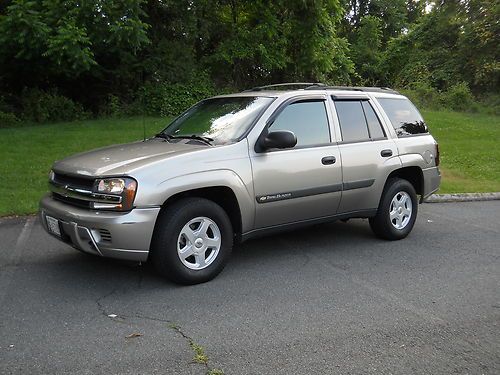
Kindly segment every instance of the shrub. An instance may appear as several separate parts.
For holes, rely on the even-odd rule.
[[[412,83],[411,88],[399,90],[410,99],[418,108],[437,109],[441,109],[441,102],[440,98],[441,94],[439,91],[432,87],[428,84],[423,82]]]
[[[174,116],[179,114],[200,100],[214,95],[216,91],[211,81],[205,75],[201,75],[185,83],[149,82],[144,85],[139,91],[137,99],[130,107],[134,109],[141,108],[143,113],[150,115]]]
[[[104,102],[99,105],[98,112],[99,117],[118,117],[125,114],[124,106],[122,102],[118,96],[111,94],[109,94]]]
[[[487,114],[500,116],[500,94],[488,93],[490,94],[485,94],[481,97],[480,97],[478,101],[479,111]]]
[[[54,91],[47,92],[37,89],[24,89],[21,100],[22,114],[23,119],[37,122],[60,121],[69,121],[87,118],[89,114],[85,112],[81,104],[61,95]]]
[[[474,98],[468,86],[465,82],[461,82],[452,86],[445,92],[441,94],[441,102],[445,108],[457,111],[473,111],[478,107],[474,105]]]
[[[15,114],[8,112],[4,112],[0,111],[0,128],[5,128],[17,126],[19,124],[19,120]]]

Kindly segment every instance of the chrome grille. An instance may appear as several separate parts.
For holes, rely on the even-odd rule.
[[[61,195],[61,194],[54,192],[52,192],[52,197],[56,200],[72,205],[85,208],[91,208],[91,202],[87,201],[82,201],[82,200],[69,197]]]
[[[58,173],[54,173],[54,178],[53,180],[56,184],[65,186],[66,185],[76,188],[81,188],[85,189],[92,190],[94,183],[94,178],[88,178],[84,177],[67,175]]]
[[[94,179],[83,177],[78,177],[55,173],[53,179],[49,181],[49,187],[52,193],[53,198],[59,201],[75,206],[87,208],[94,208],[94,204],[113,204],[117,205],[121,203],[123,197],[116,195],[96,193],[93,191]]]

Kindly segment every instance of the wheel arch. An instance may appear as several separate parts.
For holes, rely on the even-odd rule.
[[[212,201],[222,207],[227,214],[231,222],[235,236],[238,240],[241,238],[242,228],[242,220],[241,209],[236,194],[230,187],[224,186],[210,186],[206,187],[190,189],[176,193],[166,199],[161,206],[161,211],[168,210],[168,207],[181,199],[194,197],[207,199]]]
[[[418,195],[423,195],[424,187],[424,180],[423,173],[421,168],[417,166],[408,166],[399,168],[391,172],[388,176],[386,180],[386,184],[392,178],[399,178],[404,179],[411,183],[415,190]]]

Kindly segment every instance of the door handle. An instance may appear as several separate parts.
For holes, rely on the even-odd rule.
[[[388,149],[384,149],[386,150],[382,150],[380,154],[381,154],[382,157],[389,157],[393,155],[393,154],[392,150]]]
[[[330,165],[335,163],[336,162],[336,158],[333,156],[326,156],[321,159],[322,164],[326,165]]]

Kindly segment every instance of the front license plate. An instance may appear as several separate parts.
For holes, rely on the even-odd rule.
[[[55,235],[60,237],[61,236],[61,232],[58,220],[52,217],[48,216],[46,216],[47,227],[48,227],[49,232]]]

